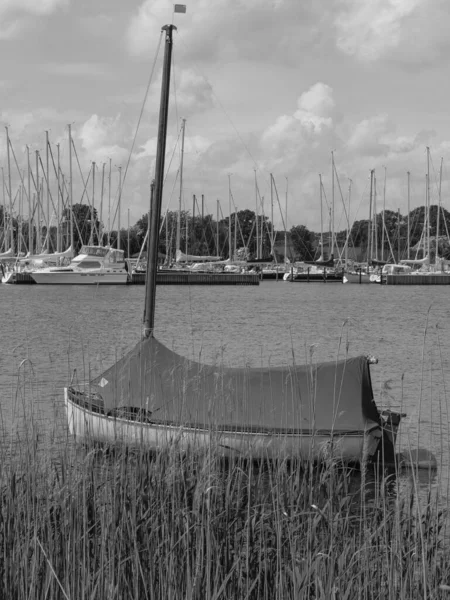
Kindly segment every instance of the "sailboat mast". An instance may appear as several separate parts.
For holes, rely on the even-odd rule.
[[[118,209],[118,223],[117,242],[116,246],[119,251],[121,248],[121,218],[120,220],[121,214],[121,208],[122,186],[122,167],[120,166],[118,167],[119,173],[119,186]]]
[[[372,234],[371,229],[372,209],[373,187],[374,174],[374,170],[371,170],[370,175],[370,188],[369,211],[368,232],[368,236],[367,259],[367,268],[368,270],[371,258],[371,238]]]
[[[271,174],[271,254],[273,257],[275,256],[274,251],[274,227],[273,223],[274,217],[273,204],[274,206],[273,197],[273,183],[274,179],[273,178],[273,174]]]
[[[111,232],[111,187],[112,165],[112,160],[110,157],[109,162],[108,187],[108,229],[107,244],[108,248],[110,246]],[[149,222],[148,224],[148,228],[150,226]]]
[[[181,249],[181,219],[182,207],[183,185],[183,174],[184,152],[185,128],[186,119],[182,118],[182,133],[181,146],[180,169],[180,176],[179,199],[178,216],[177,221],[176,244],[176,251]],[[186,224],[187,222],[187,216],[186,218]]]
[[[437,212],[436,235],[436,249],[435,264],[438,265],[439,253],[439,240],[440,222],[441,200],[442,178],[443,159],[441,156],[441,160],[439,176],[439,189],[438,208]]]
[[[384,175],[383,198],[383,203],[382,226],[382,230],[381,253],[381,261],[384,261],[384,257],[385,235],[385,221],[386,199],[386,187],[387,173],[387,169],[385,165],[384,169],[385,173]]]
[[[70,222],[70,246],[73,253],[75,252],[74,241],[73,202],[73,183],[72,160],[72,143],[71,126],[69,123],[68,127],[69,139],[69,172],[70,180],[69,193],[70,197],[69,200]]]
[[[99,226],[99,230],[98,234],[99,238],[99,245],[103,245],[103,204],[104,192],[105,170],[105,163],[103,163],[102,166],[102,173],[101,192],[100,209]]]
[[[427,216],[427,252],[428,260],[430,257],[430,207],[431,203],[430,190],[430,150],[427,146]]]
[[[345,249],[345,268],[348,268],[348,251],[350,239],[350,215],[351,199],[351,195],[352,181],[353,180],[349,179],[348,198],[348,202],[347,225],[347,229]]]
[[[149,231],[148,252],[146,283],[146,302],[144,312],[144,321],[143,334],[145,338],[153,337],[156,293],[156,283],[159,237],[159,227],[161,210],[163,186],[168,114],[172,49],[173,45],[172,36],[173,30],[177,28],[173,25],[165,25],[162,29],[165,33],[165,48],[162,81],[158,134],[155,175],[155,188],[153,201],[151,207],[151,219]]]
[[[60,231],[60,145],[58,142],[57,147],[57,231],[56,235],[57,249],[58,254],[61,250]]]
[[[92,199],[91,214],[90,218],[91,222],[90,231],[90,238],[89,243],[91,246],[94,242],[94,228],[95,220],[94,215],[95,193],[95,162],[92,162]]]
[[[375,259],[379,260],[378,259],[378,238],[377,215],[377,187],[376,185],[377,181],[375,176],[374,178],[374,187],[373,210],[373,247],[375,251]]]
[[[331,214],[331,259],[334,255],[334,240],[335,234],[334,213],[335,188],[334,180],[335,172],[334,156],[334,153],[335,152],[331,151],[332,161],[332,191]]]
[[[217,257],[220,257],[219,242],[219,201],[217,198],[217,212],[216,231],[216,251]]]
[[[27,182],[28,191],[29,213],[28,226],[29,252],[31,256],[33,253],[33,208],[31,194],[31,177],[30,154],[30,150],[28,144],[27,147]]]
[[[231,225],[231,176],[229,173],[228,177],[229,181],[229,225],[228,229],[229,245],[229,258],[231,261],[232,253],[232,246]]]
[[[407,175],[407,179],[408,199],[407,197],[408,206],[407,211],[408,209],[407,228],[408,226],[407,237],[407,258],[410,259],[410,173],[408,170]]]
[[[46,247],[46,251],[50,253],[50,224],[51,220],[50,215],[50,195],[49,172],[49,134],[47,129],[46,131],[46,187],[47,221],[47,225],[46,240],[47,238]]]
[[[35,151],[36,165],[36,189],[37,211],[37,236],[36,245],[37,253],[41,253],[41,215],[40,211],[41,207],[40,203],[41,201],[40,187],[39,174],[39,151],[37,150]]]
[[[323,197],[322,193],[323,193],[322,177],[320,173],[319,175],[320,198],[320,207],[321,229],[321,235],[320,239],[321,247],[321,253],[320,255],[323,260],[324,243],[323,236]]]
[[[12,189],[11,178],[10,155],[10,141],[9,136],[8,127],[5,127],[6,131],[7,139],[7,151],[8,173],[8,183],[9,205],[9,216],[10,238],[10,246],[13,251],[14,249],[14,234],[12,204]]]
[[[287,252],[287,213],[288,193],[288,179],[286,176],[286,185],[285,206],[285,225],[284,230],[285,228],[284,243],[284,252],[285,262],[286,264]]]
[[[259,233],[258,212],[258,190],[257,186],[256,169],[254,169],[255,187],[255,208],[256,230],[256,259],[260,258],[259,257]]]

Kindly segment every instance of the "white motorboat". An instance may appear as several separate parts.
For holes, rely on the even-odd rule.
[[[50,267],[33,270],[31,276],[37,284],[54,284],[58,285],[65,284],[73,285],[126,284],[128,279],[128,273],[125,266],[124,251],[107,247],[83,245],[77,257],[72,260],[68,266]]]

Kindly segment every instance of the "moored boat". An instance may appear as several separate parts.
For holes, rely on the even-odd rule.
[[[68,284],[72,285],[81,284],[85,285],[112,284],[126,284],[128,279],[128,273],[125,267],[124,251],[107,247],[83,245],[78,256],[73,259],[68,266],[50,267],[33,270],[30,274],[37,284],[57,284],[55,285]]]
[[[195,362],[170,350],[154,337],[157,264],[166,139],[173,24],[163,27],[165,34],[165,51],[153,203],[151,210],[143,337],[130,352],[99,376],[84,386],[70,386],[65,389],[65,401],[69,430],[77,439],[116,444],[138,445],[150,450],[156,450],[175,445],[183,451],[190,447],[213,449],[225,455],[262,459],[299,457],[308,460],[332,459],[347,462],[362,462],[379,458],[388,462],[393,461],[395,440],[401,417],[399,413],[380,411],[374,402],[369,363],[375,362],[364,355],[325,363],[254,368],[228,368]]]

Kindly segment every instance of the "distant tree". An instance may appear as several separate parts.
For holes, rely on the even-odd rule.
[[[314,254],[314,249],[313,242],[316,235],[303,225],[292,226],[290,231],[292,243],[296,252],[296,256],[297,260],[313,260]]]

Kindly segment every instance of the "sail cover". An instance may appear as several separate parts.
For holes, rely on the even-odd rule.
[[[380,423],[379,415],[373,398],[369,367],[365,356],[326,363],[303,366],[256,368],[228,368],[201,364],[176,354],[153,337],[140,341],[125,357],[90,383],[91,399],[93,392],[102,412],[114,414],[114,409],[125,407],[143,408],[151,414],[151,422],[220,430],[228,429],[236,431],[320,432],[363,432],[370,421]]]

